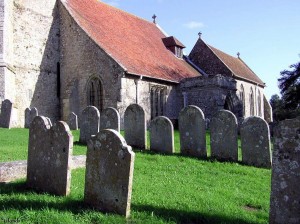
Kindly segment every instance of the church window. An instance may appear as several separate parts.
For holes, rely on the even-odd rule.
[[[245,113],[245,97],[244,88],[242,84],[241,83],[240,90],[240,99],[242,103],[243,112],[243,116]]]
[[[258,108],[258,116],[262,116],[261,100],[261,94],[259,90],[258,92],[258,96],[257,100]]]
[[[152,119],[158,116],[163,116],[165,113],[166,95],[166,87],[160,86],[152,86],[151,89],[150,93],[151,93],[150,97],[151,105],[151,119]]]
[[[87,95],[88,93],[87,101],[88,99],[88,105],[94,106],[98,108],[99,111],[103,110],[102,109],[102,103],[103,99],[102,95],[102,85],[100,79],[96,78],[94,78],[90,80],[88,84],[88,90]]]
[[[251,87],[249,98],[250,103],[249,101],[250,109],[250,116],[254,116],[255,115],[254,112],[254,97],[253,90]]]

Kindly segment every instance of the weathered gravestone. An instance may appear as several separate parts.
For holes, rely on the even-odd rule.
[[[73,112],[71,113],[70,114],[68,118],[68,124],[71,130],[78,130],[78,116]]]
[[[88,106],[82,111],[81,120],[80,131],[80,135],[79,142],[85,144],[86,144],[89,139],[90,139],[92,135],[96,135],[99,131],[100,119],[100,115],[99,111],[96,107],[92,106]]]
[[[115,108],[109,107],[105,109],[101,112],[100,123],[100,130],[107,129],[112,129],[117,131],[120,132],[120,117],[119,113]]]
[[[141,149],[145,149],[146,147],[147,136],[146,133],[146,123],[145,112],[143,108],[140,105],[136,104],[130,104],[126,109],[124,115],[124,125],[125,139],[127,143],[133,147]]]
[[[271,157],[270,138],[269,127],[265,120],[259,117],[253,116],[245,119],[241,126],[240,133],[241,131],[241,138],[242,160],[244,164],[251,165],[258,167],[271,168]]]
[[[72,157],[71,159],[73,144],[73,137],[67,124],[62,121],[56,122],[52,128],[48,119],[42,116],[35,117],[30,126],[29,133],[28,161],[27,164],[27,186],[38,191],[52,193],[58,195],[68,195],[70,191],[71,173],[71,165]]]
[[[25,123],[24,127],[27,128],[29,128],[31,123],[36,116],[38,116],[38,112],[37,108],[33,107],[34,108],[29,109],[31,108],[26,108],[25,111]]]
[[[184,155],[188,155],[192,156],[206,158],[207,156],[206,145],[206,141],[205,120],[204,115],[202,111],[199,107],[190,105],[182,109],[179,115],[179,121],[178,119],[179,125],[180,139],[181,153]]]
[[[115,130],[106,129],[100,131],[97,135],[88,141],[88,146],[86,164],[85,186],[84,195],[84,202],[89,205],[101,211],[117,213],[129,217],[130,213],[131,198],[135,155],[130,146],[127,145],[125,139]]]
[[[162,116],[160,116],[153,119],[150,124],[150,150],[153,151],[163,153],[170,154],[174,153],[174,134],[173,125],[169,118]]]
[[[211,144],[211,157],[220,160],[238,161],[238,125],[237,120],[234,114],[227,110],[219,110],[216,114],[212,119],[210,125],[210,130],[211,134],[210,138]]]
[[[270,210],[269,223],[300,223],[300,192],[299,188],[300,180],[300,117],[297,118],[280,122],[279,126],[275,128],[274,133],[275,140],[274,145],[272,170],[271,189]]]
[[[7,99],[3,100],[5,101],[2,101],[1,109],[0,120],[0,127],[5,128],[11,128],[12,114],[12,109],[13,105],[11,101]]]

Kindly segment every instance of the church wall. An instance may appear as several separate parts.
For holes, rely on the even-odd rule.
[[[239,97],[244,103],[244,117],[248,117],[251,116],[251,107],[253,107],[253,111],[255,116],[259,116],[263,118],[264,118],[264,90],[263,88],[259,86],[245,81],[239,80],[237,80],[237,94]],[[253,92],[253,100],[254,104],[252,106],[250,102],[250,98],[251,88]],[[243,86],[244,90],[244,100],[240,97],[241,95],[241,86]],[[260,113],[259,111],[259,106],[261,111]],[[260,98],[260,102],[259,104],[259,99],[257,99]],[[259,93],[260,93],[260,97],[259,97]]]
[[[88,88],[87,83],[92,77],[96,77],[101,80],[103,92],[102,96],[103,102],[103,108],[110,107],[117,108],[120,100],[121,78],[124,74],[124,69],[119,65],[90,38],[77,24],[62,4],[60,3],[59,7],[61,20],[61,43],[60,41],[61,54],[60,58],[61,64],[61,92],[62,114],[62,119],[67,120],[70,113],[75,112],[79,117],[83,109],[88,106],[87,91]]]
[[[15,125],[23,127],[24,123],[24,112],[26,107],[37,107],[41,115],[47,116],[54,120],[59,119],[59,101],[56,95],[57,76],[56,73],[57,63],[59,59],[59,24],[57,20],[55,0],[4,0],[6,8],[8,10],[4,22],[5,32],[4,37],[5,39],[3,48],[5,52],[4,55],[5,60],[4,64],[13,69],[7,69],[8,73],[4,77],[6,95],[2,97],[10,99],[13,103],[16,111],[15,115],[17,120]]]
[[[219,109],[224,109],[225,102],[227,97],[230,97],[232,104],[232,111],[237,117],[241,116],[241,108],[240,102],[236,95],[236,81],[233,79],[225,76],[217,75],[212,76],[192,78],[183,80],[180,85],[182,93],[185,97],[185,105],[195,105],[199,107],[203,112],[206,118],[210,119],[216,114]]]
[[[179,85],[175,84],[171,84],[163,82],[151,80],[140,79],[140,77],[129,76],[131,77],[122,78],[122,82],[121,95],[122,95],[121,100],[118,104],[118,109],[120,113],[121,119],[121,128],[123,128],[124,121],[123,119],[125,110],[130,104],[137,103],[144,108],[146,116],[147,125],[149,125],[151,118],[151,89],[162,88],[160,89],[165,89],[166,93],[164,109],[163,108],[164,114],[162,115],[166,116],[175,122],[178,117],[180,109],[183,107],[182,100],[182,96],[180,92]]]

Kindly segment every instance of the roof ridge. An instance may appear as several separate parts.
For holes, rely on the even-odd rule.
[[[143,18],[128,12],[126,12],[126,11],[119,8],[111,5],[102,1],[103,0],[93,0],[96,1],[98,3],[103,4],[109,7],[119,11],[123,13],[127,14],[136,18],[144,21],[153,25],[156,25],[156,23],[154,23]],[[69,0],[65,0],[67,1]]]

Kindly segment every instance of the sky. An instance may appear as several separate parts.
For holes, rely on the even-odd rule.
[[[169,36],[174,36],[186,46],[184,53],[189,54],[198,39],[198,33],[202,32],[202,39],[208,44],[232,56],[236,56],[238,51],[243,61],[266,83],[265,94],[268,99],[274,94],[280,94],[277,81],[280,76],[280,72],[286,69],[290,69],[289,66],[296,63],[300,60],[300,0],[201,0],[102,0],[107,3],[151,22],[153,14],[157,15],[156,22]]]

